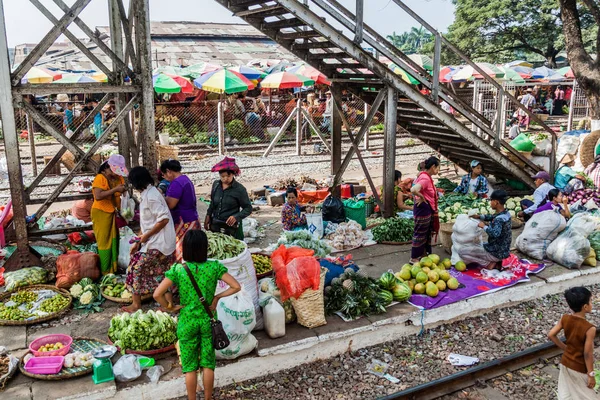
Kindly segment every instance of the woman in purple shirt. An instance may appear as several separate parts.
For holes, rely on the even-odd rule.
[[[180,162],[176,160],[171,159],[163,161],[160,168],[164,178],[168,180],[170,184],[165,195],[167,204],[170,208],[175,226],[176,234],[176,262],[180,263],[182,260],[182,242],[187,231],[195,229],[200,229],[200,224],[197,209],[197,202],[194,185],[189,178],[181,173],[182,168]]]
[[[543,205],[537,208],[534,214],[538,214],[538,213],[551,210],[560,213],[563,217],[568,218],[572,217],[568,205],[568,198],[564,196],[558,189],[553,189],[549,191],[547,198],[547,202]]]

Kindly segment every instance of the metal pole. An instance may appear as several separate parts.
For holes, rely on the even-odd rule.
[[[577,86],[577,82],[575,79],[572,86],[572,89],[569,106],[568,122],[567,127],[567,131],[571,131],[572,129],[574,113],[574,108],[576,93]]]
[[[218,113],[218,143],[219,155],[222,156],[225,154],[225,130],[224,117],[223,102],[219,101],[217,109]]]
[[[340,115],[341,110],[337,111],[331,106],[332,110],[331,119],[331,174],[335,175],[342,163],[342,123]],[[341,98],[341,89],[340,85],[333,84],[331,88],[332,94],[330,101],[334,101],[335,98]]]
[[[8,54],[8,48],[4,13],[3,0],[0,0],[0,112],[2,116],[2,125],[5,149],[10,150],[5,152],[6,154],[8,174],[13,210],[13,219],[16,233],[17,251],[21,254],[25,254],[29,252],[27,227],[26,220],[27,213],[24,195],[23,178],[20,162],[19,148],[12,94],[10,74],[10,60]]]
[[[356,22],[354,42],[358,45],[362,44],[363,38],[364,13],[364,0],[356,0]]]
[[[363,149],[366,151],[370,150],[369,149],[369,133],[368,130],[364,137]],[[366,123],[366,119],[369,111],[369,105],[365,102],[364,106],[363,115],[363,124]]]
[[[30,149],[31,158],[32,162],[33,176],[38,176],[38,171],[36,157],[35,141],[34,134],[34,123],[26,112],[25,116],[26,116],[27,123],[28,137]]]
[[[439,85],[439,77],[441,62],[441,39],[440,34],[436,32],[435,35],[434,51],[433,68],[433,73],[432,96],[433,100],[436,104],[438,103]]]
[[[282,136],[286,131],[286,130],[291,123],[291,122],[294,118],[295,114],[292,112],[287,118],[282,126],[276,134],[272,140],[268,147],[263,154],[262,157],[267,157],[273,149]]]
[[[386,108],[385,112],[384,167],[384,217],[392,217],[394,214],[394,181],[395,161],[396,141],[397,119],[398,95],[397,91],[392,87],[388,85],[387,90]]]
[[[302,128],[302,109],[301,102],[300,98],[297,102],[297,106],[295,110],[294,111],[296,115],[296,155],[299,156],[301,155]]]
[[[155,123],[154,118],[154,92],[152,80],[150,19],[149,12],[149,0],[135,0],[134,7],[137,22],[136,26],[137,52],[140,67],[139,76],[141,76],[142,92],[142,100],[140,106],[140,127],[138,135],[138,140],[142,140],[142,152],[143,164],[148,170],[152,172],[156,171],[157,164],[156,143]]]
[[[504,93],[504,89],[498,89],[497,92],[497,100],[496,123],[496,136],[494,142],[494,146],[499,149],[500,149],[501,142],[503,130],[503,119],[504,109],[503,105]]]

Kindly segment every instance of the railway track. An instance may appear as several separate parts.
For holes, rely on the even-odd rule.
[[[378,398],[381,400],[429,400],[438,399],[446,395],[450,395],[459,391],[476,385],[480,382],[485,382],[514,371],[519,370],[537,363],[541,360],[545,360],[559,356],[563,353],[553,342],[548,342],[522,351],[469,368],[463,371],[386,396]],[[596,336],[596,342],[600,337],[600,331]]]

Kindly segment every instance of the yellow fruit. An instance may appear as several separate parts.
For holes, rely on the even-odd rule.
[[[447,269],[450,269],[452,266],[451,260],[447,258],[442,261],[443,266]]]
[[[459,285],[459,283],[457,279],[453,277],[447,281],[447,287],[452,290],[454,290],[458,289]]]
[[[423,283],[427,282],[428,278],[428,275],[421,271],[417,274],[416,279],[417,283]]]
[[[418,284],[414,286],[414,288],[413,292],[419,294],[424,294],[426,290],[425,285],[421,283],[418,283]]]
[[[439,280],[439,276],[437,272],[433,271],[430,271],[428,275],[429,281],[435,283]]]
[[[422,267],[422,272],[427,273],[425,274],[430,274],[428,273],[432,270],[428,267],[424,267],[423,269]]]
[[[410,291],[414,290],[415,284],[415,283],[412,279],[406,282],[406,283],[409,287],[412,290]]]
[[[411,274],[412,278],[416,278],[417,274],[420,272],[422,272],[421,267],[417,265],[414,265],[411,270]]]
[[[436,283],[437,288],[438,286],[439,291],[443,291],[446,290],[447,287],[445,282],[442,280],[438,280]]]
[[[448,271],[444,270],[443,270],[439,272],[439,278],[445,282],[447,282],[451,277],[451,276]]]
[[[406,281],[410,280],[412,277],[410,269],[403,268],[401,272],[399,274],[401,279],[405,280]]]
[[[438,264],[440,260],[440,258],[439,256],[435,254],[432,254],[427,257],[430,258],[433,263],[434,264]]]
[[[408,269],[410,270],[412,267],[412,265],[407,263],[403,265],[402,268],[403,269],[409,268]]]
[[[427,257],[425,257],[421,259],[420,262],[423,267],[432,267],[433,263],[431,259]]]
[[[466,264],[462,261],[460,261],[456,263],[455,268],[458,271],[462,272],[466,270]]]
[[[431,283],[433,282],[428,282],[425,289],[426,294],[431,297],[435,297],[439,294],[439,290],[435,283]]]
[[[419,263],[421,262],[415,262],[417,263],[412,264],[411,268],[416,266],[420,268],[423,266]]]

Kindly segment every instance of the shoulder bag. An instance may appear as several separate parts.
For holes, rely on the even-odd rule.
[[[214,318],[214,315],[210,308],[201,291],[194,277],[187,264],[185,262],[183,265],[198,296],[207,313],[211,320],[212,342],[215,350],[222,350],[229,346],[230,341],[222,325],[221,321]]]

